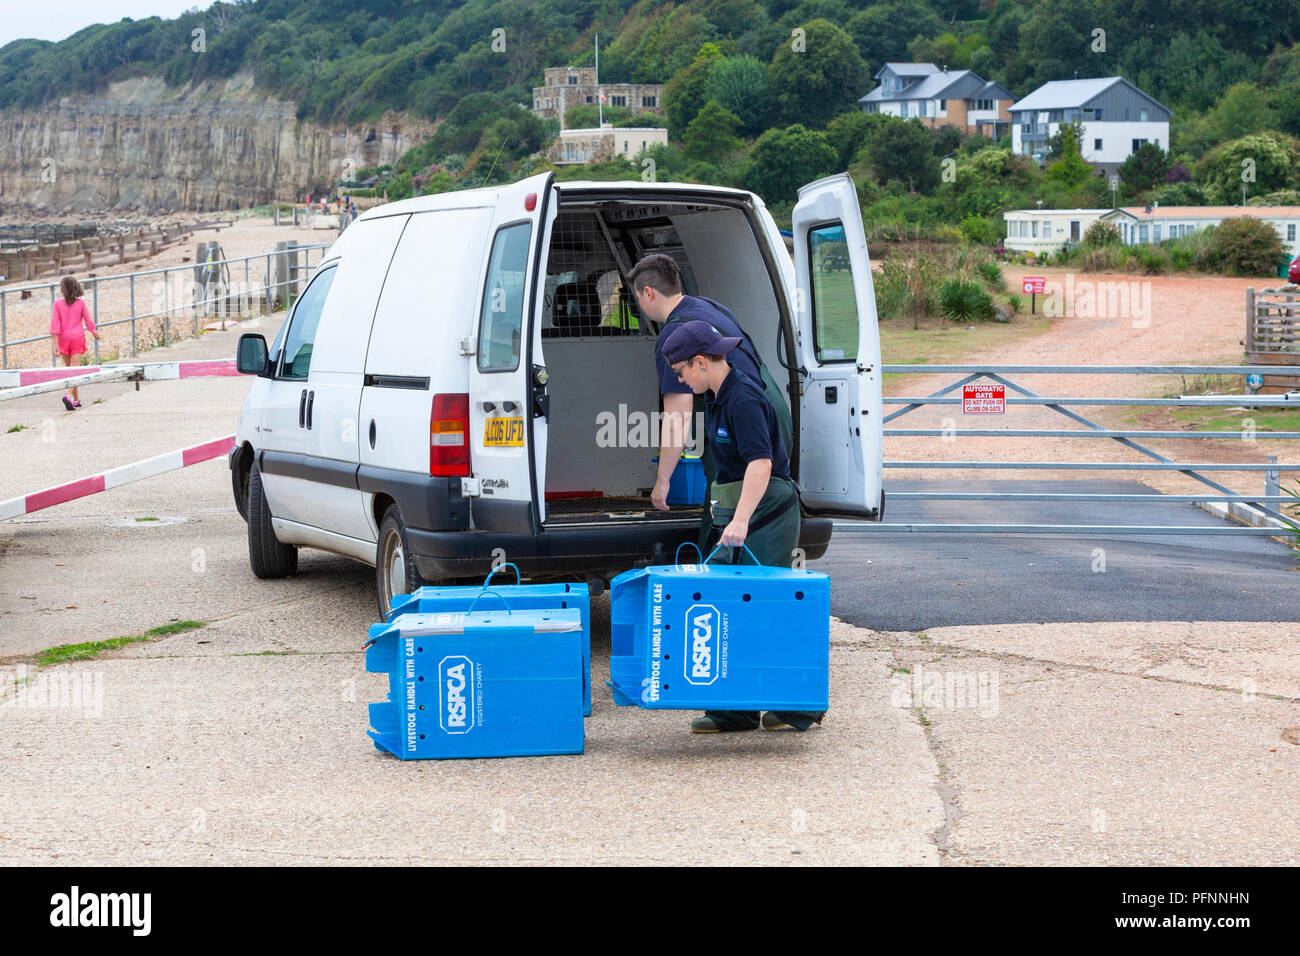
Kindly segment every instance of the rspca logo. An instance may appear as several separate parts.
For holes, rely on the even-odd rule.
[[[438,671],[439,687],[439,723],[442,730],[449,734],[464,734],[470,732],[475,724],[475,701],[474,662],[466,656],[448,656],[440,662]]]
[[[717,607],[710,605],[693,605],[687,610],[685,620],[686,639],[684,676],[688,683],[698,686],[709,686],[718,679],[720,671],[721,617]]]

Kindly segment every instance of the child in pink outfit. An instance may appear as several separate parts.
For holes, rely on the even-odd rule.
[[[84,354],[86,350],[85,329],[98,341],[100,337],[82,296],[84,290],[73,276],[65,276],[61,282],[62,300],[55,301],[52,312],[50,333],[66,367],[70,367],[74,356]],[[77,387],[72,387],[70,395],[66,392],[62,401],[69,411],[81,407]]]

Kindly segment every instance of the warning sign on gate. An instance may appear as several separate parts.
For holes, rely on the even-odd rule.
[[[968,384],[963,387],[963,400],[962,405],[964,414],[1004,414],[1006,410],[1005,397],[1005,386],[1001,384]]]
[[[1022,278],[1022,289],[1025,294],[1043,294],[1045,290],[1046,276],[1029,276],[1027,275]]]

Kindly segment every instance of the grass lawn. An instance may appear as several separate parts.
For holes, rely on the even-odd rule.
[[[922,321],[921,328],[914,328],[911,319],[898,319],[881,322],[880,329],[882,361],[887,364],[969,364],[965,358],[972,354],[986,353],[1048,331],[1052,320],[1041,315],[1022,316],[1009,323],[979,323],[972,326],[956,325],[937,318]],[[902,373],[887,373],[883,381],[887,393],[891,384],[908,376]]]

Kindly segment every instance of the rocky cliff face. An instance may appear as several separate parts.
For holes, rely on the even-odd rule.
[[[234,209],[275,200],[297,200],[332,186],[351,170],[393,162],[432,133],[432,124],[397,113],[387,113],[380,122],[350,127],[327,127],[295,120],[296,103],[269,98],[253,87],[251,76],[238,76],[228,81],[179,90],[167,88],[161,78],[138,78],[114,84],[102,95],[67,97],[39,111],[0,110],[0,209],[56,213],[137,209],[150,212]]]

